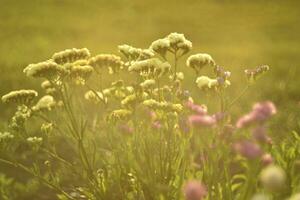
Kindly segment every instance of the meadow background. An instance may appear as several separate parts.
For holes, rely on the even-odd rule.
[[[234,111],[248,111],[253,102],[268,99],[274,101],[278,108],[280,113],[273,122],[276,131],[276,135],[281,136],[292,130],[299,130],[299,124],[296,119],[300,112],[300,83],[299,79],[300,71],[300,36],[300,1],[257,1],[242,1],[217,0],[205,1],[187,0],[183,1],[161,0],[144,1],[138,0],[81,1],[77,0],[32,0],[28,1],[12,0],[0,0],[0,94],[3,95],[11,90],[33,88],[40,91],[38,82],[26,77],[21,71],[29,64],[48,59],[55,52],[68,48],[77,47],[86,47],[91,50],[92,54],[105,53],[117,53],[117,45],[126,43],[137,47],[146,48],[155,40],[163,37],[172,32],[184,33],[189,40],[193,41],[193,48],[192,53],[203,52],[211,54],[218,64],[223,66],[232,72],[232,85],[229,96],[234,97],[245,84],[244,69],[264,64],[268,64],[271,68],[270,72],[255,85],[251,87],[246,96],[239,102]],[[180,65],[180,70],[188,74],[184,84],[193,85],[196,77],[185,65],[183,58]],[[1,126],[6,123],[5,119],[12,111],[1,103]],[[210,108],[215,106],[215,101],[207,101],[207,97],[199,93],[199,98],[203,98],[203,103],[209,103]]]
[[[153,0],[149,1],[135,0],[84,1],[76,0],[0,0],[0,95],[4,94],[11,90],[25,88],[33,88],[39,90],[39,85],[24,76],[21,70],[29,64],[48,59],[53,53],[67,48],[78,47],[88,47],[93,54],[102,53],[117,53],[117,45],[125,43],[138,47],[147,48],[155,39],[163,37],[171,32],[177,32],[184,33],[189,40],[193,41],[193,53],[204,52],[211,54],[218,64],[223,66],[232,72],[232,81],[231,96],[236,95],[241,88],[245,81],[242,69],[251,68],[263,64],[267,64],[272,68],[269,74],[249,90],[247,94],[234,109],[239,110],[249,110],[253,101],[269,99],[275,102],[279,109],[280,113],[274,123],[279,135],[285,134],[287,130],[300,129],[296,119],[300,109],[300,83],[299,79],[300,71],[300,25],[300,1],[282,0],[265,1],[221,0],[186,0],[182,1],[166,0]],[[192,77],[186,77],[185,84],[194,84],[193,70],[187,69],[183,61],[180,68]],[[10,109],[1,104],[0,106],[2,122],[10,114]]]
[[[245,85],[246,80],[243,72],[245,68],[253,68],[259,65],[266,64],[272,69],[252,87],[233,109],[233,115],[248,112],[255,101],[272,100],[278,108],[279,113],[272,122],[271,126],[272,136],[278,139],[282,138],[293,130],[300,132],[300,82],[299,78],[300,72],[300,0],[283,0],[263,1],[253,0],[186,0],[182,1],[168,0],[97,0],[0,0],[0,96],[12,90],[31,88],[40,91],[40,83],[33,79],[27,78],[22,71],[28,64],[47,60],[55,52],[74,47],[87,47],[93,55],[101,53],[117,53],[117,45],[125,43],[137,47],[146,48],[155,40],[166,36],[171,32],[184,33],[187,39],[193,41],[193,49],[190,54],[199,53],[209,53],[219,65],[223,66],[232,72],[231,81],[232,85],[229,89],[229,98],[234,98]],[[207,97],[196,88],[194,72],[185,65],[183,58],[180,63],[179,70],[186,72],[185,84],[194,89],[198,96],[198,102],[209,104],[209,109],[217,109],[217,103],[211,97]],[[10,107],[0,104],[0,131],[14,110]]]

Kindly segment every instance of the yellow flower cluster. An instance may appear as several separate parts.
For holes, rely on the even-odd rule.
[[[7,94],[3,96],[2,97],[2,102],[5,103],[11,103],[26,104],[30,103],[34,98],[38,96],[38,93],[36,91],[32,90],[18,90],[16,91],[12,91]]]

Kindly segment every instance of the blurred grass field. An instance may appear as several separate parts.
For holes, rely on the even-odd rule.
[[[102,53],[117,53],[117,45],[125,43],[139,47],[146,48],[156,39],[163,37],[171,32],[177,32],[184,33],[188,39],[192,41],[194,47],[192,53],[203,52],[210,53],[217,62],[232,72],[232,85],[229,96],[237,95],[245,83],[243,69],[250,68],[263,64],[268,64],[271,68],[270,72],[253,86],[235,108],[235,111],[244,110],[249,110],[252,103],[256,101],[270,99],[278,106],[279,114],[273,125],[280,136],[291,130],[299,130],[297,119],[300,115],[300,83],[299,79],[300,71],[300,36],[300,0],[284,1],[276,0],[272,1],[212,0],[201,1],[192,0],[178,1],[166,0],[162,1],[154,0],[150,1],[134,0],[101,0],[97,1],[71,0],[32,0],[28,1],[16,0],[0,0],[0,94],[2,95],[11,90],[26,88],[33,88],[39,90],[39,84],[31,79],[25,77],[22,72],[23,68],[30,64],[48,59],[54,52],[68,48],[77,47],[88,47],[93,54]],[[192,70],[188,69],[182,60],[180,68],[187,73],[185,84],[194,84],[195,79]],[[1,119],[5,119],[12,110],[0,104]]]

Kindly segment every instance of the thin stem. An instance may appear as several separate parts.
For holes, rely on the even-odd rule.
[[[236,98],[230,103],[229,103],[227,108],[226,111],[229,111],[232,106],[242,97],[243,97],[249,88],[250,85],[248,83],[246,86]]]
[[[71,196],[63,190],[57,186],[46,179],[33,172],[27,167],[19,163],[14,163],[8,160],[7,160],[0,158],[0,162],[5,163],[5,164],[20,168],[21,169],[32,175],[37,178],[41,181],[46,185],[55,190],[61,193],[67,197],[67,198],[73,200],[77,200]]]
[[[174,70],[173,81],[177,80],[176,79],[177,67],[178,56],[177,58],[177,52],[175,49],[174,54]]]

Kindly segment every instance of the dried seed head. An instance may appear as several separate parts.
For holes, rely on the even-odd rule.
[[[79,49],[73,48],[71,49],[67,49],[63,51],[58,52],[53,55],[52,58],[57,64],[63,64],[61,65],[68,63],[72,63],[78,60],[82,60],[87,59],[90,57],[90,53],[88,49],[86,48]]]
[[[249,82],[254,82],[256,80],[263,74],[269,70],[269,66],[268,65],[264,65],[262,66],[257,67],[254,69],[246,69],[245,72],[247,78]]]
[[[10,103],[25,104],[29,104],[34,98],[38,96],[38,93],[36,91],[32,90],[18,90],[16,91],[12,91],[9,93],[3,96],[2,97],[2,102],[5,103]]]

